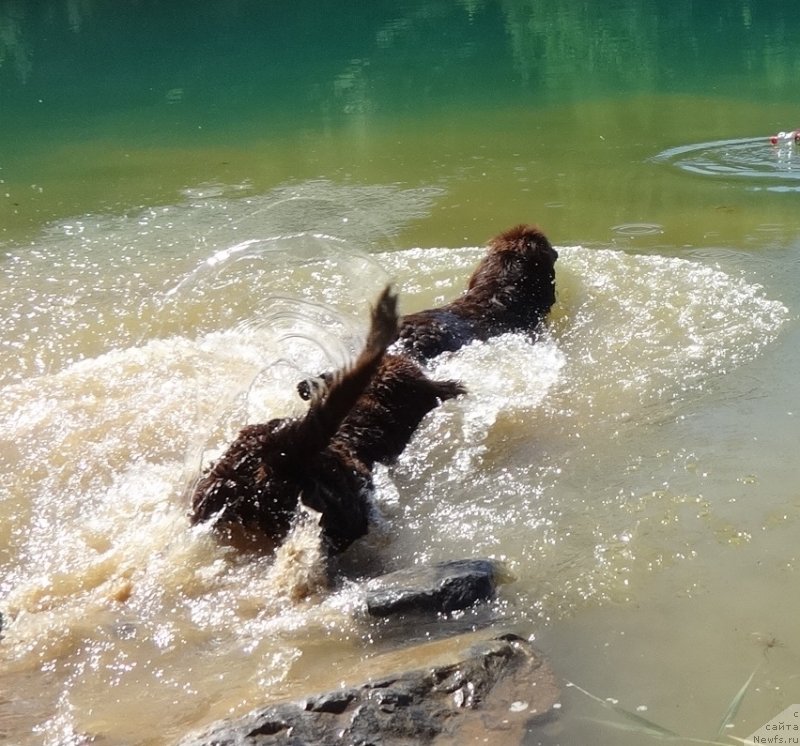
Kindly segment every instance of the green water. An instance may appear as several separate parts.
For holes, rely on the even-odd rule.
[[[209,2],[200,3],[16,2],[0,2],[0,228],[5,236],[26,235],[51,219],[104,210],[120,211],[174,200],[179,189],[205,183],[248,184],[258,191],[287,182],[323,177],[347,183],[445,184],[448,193],[432,216],[407,230],[404,243],[481,242],[511,220],[540,220],[559,241],[608,241],[619,224],[646,222],[666,227],[660,243],[699,245],[710,231],[729,242],[764,223],[789,222],[792,200],[776,200],[691,179],[647,159],[668,146],[770,133],[794,127],[798,62],[792,50],[800,25],[790,3],[609,2],[599,8],[586,2],[374,2],[364,6],[351,3]]]
[[[770,146],[769,135],[799,126],[800,15],[790,2],[453,0],[411,2],[0,0],[0,490],[0,600],[7,624],[0,650],[0,738],[27,746],[77,744],[94,733],[101,743],[167,746],[188,729],[306,689],[309,682],[351,670],[382,650],[344,592],[285,613],[275,567],[226,555],[216,543],[187,529],[180,490],[189,455],[235,416],[282,351],[270,335],[269,302],[281,292],[363,316],[360,304],[387,275],[394,277],[410,311],[458,293],[486,238],[519,221],[540,223],[561,251],[550,337],[532,349],[515,341],[473,350],[443,364],[445,373],[467,379],[474,397],[425,424],[381,499],[394,533],[371,557],[400,565],[479,552],[507,557],[517,578],[500,592],[499,610],[546,652],[558,674],[686,736],[711,737],[750,672],[757,671],[733,721],[740,738],[800,698],[796,545],[800,275],[800,145]],[[567,746],[653,743],[631,720],[565,687],[560,717],[526,742]],[[341,246],[375,252],[374,266],[348,254],[340,275],[290,263],[292,253],[340,259]],[[336,238],[317,241],[289,234],[318,230]],[[143,722],[131,722],[130,702],[139,704]],[[257,399],[272,404],[292,388]]]

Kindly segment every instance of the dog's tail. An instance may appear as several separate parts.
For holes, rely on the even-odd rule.
[[[323,386],[311,394],[311,403],[307,415],[298,422],[299,434],[308,452],[315,452],[323,449],[337,432],[341,424],[367,386],[378,369],[386,350],[396,339],[398,330],[397,296],[388,285],[382,292],[372,310],[370,327],[365,346],[354,363],[327,374]]]

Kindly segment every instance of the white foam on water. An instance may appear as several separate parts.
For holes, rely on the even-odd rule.
[[[615,251],[592,251],[576,248],[562,250],[561,291],[554,332],[570,362],[570,400],[578,396],[594,415],[600,414],[608,395],[616,411],[607,413],[613,417],[625,417],[625,403],[640,407],[665,403],[692,389],[701,389],[706,382],[749,360],[773,340],[789,314],[783,303],[765,298],[762,287],[743,278],[733,277],[718,269],[679,258],[632,255]]]
[[[483,249],[418,249],[375,255],[365,264],[335,258],[338,239],[325,239],[325,257],[313,251],[287,274],[272,239],[238,242],[224,240],[206,249],[169,280],[153,307],[172,319],[155,338],[149,316],[144,340],[131,342],[142,330],[109,334],[117,346],[69,363],[67,353],[51,371],[5,384],[0,402],[0,448],[4,550],[0,553],[4,663],[20,687],[29,671],[50,671],[37,727],[54,732],[104,732],[104,723],[124,721],[125,702],[137,700],[165,730],[259,704],[259,697],[286,695],[311,663],[307,651],[324,660],[357,660],[365,645],[358,594],[352,585],[325,590],[316,526],[305,522],[276,556],[239,553],[219,543],[206,527],[189,528],[185,493],[188,482],[243,423],[303,411],[293,387],[300,376],[339,363],[358,348],[366,323],[366,306],[386,276],[395,276],[405,312],[444,301],[458,292]],[[512,333],[434,360],[430,375],[464,380],[470,394],[431,413],[395,467],[379,470],[376,499],[382,527],[367,545],[379,562],[406,565],[433,559],[482,554],[503,557],[517,580],[509,587],[510,613],[521,619],[566,614],[584,602],[616,596],[635,568],[657,562],[669,541],[681,550],[691,537],[655,530],[665,509],[681,512],[687,496],[637,481],[627,445],[707,391],[719,377],[751,360],[776,337],[788,313],[754,282],[697,261],[572,247],[559,249],[557,308],[537,342]],[[60,314],[50,330],[55,295],[35,334],[61,341],[70,313]],[[250,291],[258,303],[226,313],[226,297]],[[378,268],[363,285],[350,286],[365,266]],[[184,207],[186,226],[192,226],[192,203]],[[196,322],[205,307],[214,320]]]
[[[645,427],[673,419],[730,371],[747,363],[774,340],[789,313],[783,304],[765,297],[761,286],[711,266],[677,258],[633,255],[616,251],[561,247],[557,270],[558,301],[545,332],[535,344],[515,334],[472,345],[439,359],[432,367],[436,377],[462,378],[470,391],[461,401],[449,402],[426,422],[394,472],[401,495],[385,504],[398,529],[392,550],[397,558],[412,555],[423,560],[474,552],[505,556],[513,570],[528,576],[523,595],[539,614],[563,613],[588,600],[625,595],[626,578],[637,568],[665,561],[664,556],[691,556],[691,537],[651,530],[663,520],[664,511],[689,512],[695,498],[662,484],[659,490],[636,471],[638,456],[627,450],[629,442],[639,439],[643,448],[655,448]],[[482,252],[475,249],[442,249],[425,252],[426,272],[435,282],[449,264],[473,266]],[[415,257],[404,254],[385,258],[403,268],[398,275],[412,272]],[[690,458],[671,444],[664,444],[662,462]]]
[[[128,348],[150,338],[227,329],[233,324],[257,318],[265,300],[280,294],[298,296],[314,303],[334,300],[340,310],[350,309],[360,319],[367,299],[375,295],[388,278],[369,256],[376,246],[392,246],[399,228],[427,213],[442,191],[434,188],[404,189],[393,185],[345,186],[319,180],[280,187],[257,195],[246,185],[188,190],[180,203],[146,208],[123,215],[100,213],[52,223],[27,246],[0,242],[0,309],[5,323],[0,349],[0,381],[18,381],[30,375],[53,373],[74,362],[117,348]]]

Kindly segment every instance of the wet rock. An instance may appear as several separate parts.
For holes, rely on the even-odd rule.
[[[334,746],[380,744],[384,746],[410,746],[414,744],[460,744],[478,741],[508,745],[520,744],[532,723],[551,717],[560,692],[552,672],[527,641],[513,635],[476,642],[472,634],[446,641],[419,646],[403,654],[410,659],[431,660],[432,664],[418,670],[379,676],[364,684],[256,710],[238,719],[221,721],[181,741],[179,746],[269,746],[276,744]]]
[[[441,562],[430,566],[408,568],[372,579],[366,584],[366,600],[368,612],[374,616],[385,616],[408,612],[449,612],[467,608],[479,601],[488,600],[494,596],[500,572],[499,564],[489,559],[471,559]]]

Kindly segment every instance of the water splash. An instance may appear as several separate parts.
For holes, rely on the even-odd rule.
[[[205,527],[189,528],[182,496],[187,480],[214,446],[224,444],[239,425],[301,407],[293,389],[299,371],[317,372],[356,349],[366,324],[365,303],[345,280],[361,279],[358,251],[326,270],[341,241],[317,245],[319,234],[301,234],[310,254],[281,279],[283,254],[273,239],[237,240],[200,253],[170,276],[162,312],[176,315],[175,332],[105,352],[3,388],[0,400],[0,448],[3,516],[0,593],[7,622],[3,647],[5,675],[14,675],[15,690],[40,704],[29,721],[76,733],[102,732],[104,721],[122,722],[125,703],[135,698],[165,731],[256,705],[264,697],[289,696],[320,659],[359,661],[368,638],[353,585],[318,593],[321,566],[315,527],[305,524],[277,556],[238,553],[216,541]],[[434,377],[463,377],[471,393],[432,412],[395,468],[379,471],[377,501],[383,528],[371,537],[363,570],[480,553],[503,557],[517,579],[503,594],[512,618],[522,620],[568,614],[581,604],[625,594],[625,581],[640,567],[658,566],[693,546],[685,523],[671,518],[709,508],[678,488],[652,486],[651,474],[688,455],[662,450],[648,462],[648,424],[658,425],[707,391],[716,379],[755,358],[778,334],[789,312],[747,277],[723,271],[703,262],[568,246],[560,250],[557,303],[546,331],[535,344],[512,334],[444,356],[431,367]],[[378,276],[395,275],[406,312],[455,296],[483,249],[404,250],[369,256]],[[243,291],[257,299],[256,307],[224,315],[225,298]],[[187,323],[205,304],[220,311],[210,329]],[[52,673],[44,689],[25,678],[43,669]]]
[[[51,224],[27,246],[0,242],[0,310],[5,323],[0,348],[0,381],[19,381],[28,376],[52,374],[75,362],[158,337],[220,330],[257,315],[266,297],[281,293],[340,305],[349,297],[354,313],[362,314],[364,303],[387,279],[368,257],[377,248],[391,248],[401,227],[427,214],[442,191],[431,188],[404,189],[394,186],[344,186],[321,180],[279,187],[265,194],[253,194],[248,185],[213,185],[187,191],[182,201],[132,212],[126,215],[104,214],[85,215]],[[336,286],[314,281],[314,274],[339,276]]]
[[[776,337],[789,315],[783,303],[766,298],[760,285],[703,263],[683,259],[571,247],[559,248],[558,299],[546,333],[534,344],[514,335],[471,346],[437,361],[434,375],[465,378],[469,392],[463,401],[449,402],[425,423],[394,471],[399,496],[382,503],[396,529],[390,552],[397,558],[441,559],[460,553],[502,553],[512,569],[530,576],[517,613],[562,614],[589,600],[624,597],[627,579],[637,568],[659,565],[673,556],[691,556],[691,540],[669,533],[661,524],[674,514],[697,516],[708,509],[706,501],[644,475],[630,455],[656,448],[658,469],[683,471],[686,452],[668,450],[648,428],[670,420],[708,392],[722,376],[754,359]],[[424,269],[431,286],[437,287],[448,266],[473,266],[483,252],[477,249],[427,251]],[[383,257],[402,276],[411,257],[405,252]],[[418,277],[412,274],[408,285],[400,289],[414,296]],[[422,305],[434,302],[429,289],[419,295]]]
[[[586,408],[585,415],[627,419],[634,410],[639,422],[646,410],[657,418],[670,410],[671,404],[704,387],[708,381],[754,358],[764,346],[770,344],[789,315],[785,305],[765,297],[761,286],[742,277],[733,276],[711,266],[677,258],[632,255],[616,251],[589,251],[579,248],[561,249],[562,267],[558,308],[555,313],[555,327],[562,349],[570,363],[566,378],[571,383],[563,398],[565,409]]]

